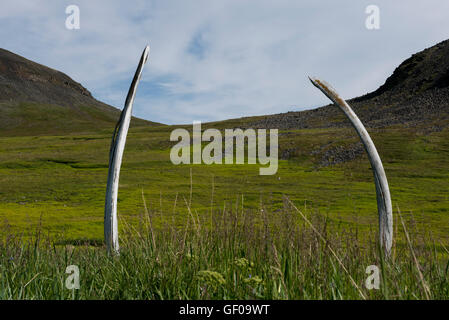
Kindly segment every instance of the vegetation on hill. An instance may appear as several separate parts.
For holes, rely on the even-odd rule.
[[[120,114],[119,110],[93,98],[88,90],[65,74],[29,60],[6,50],[0,48],[0,132],[1,136],[34,135],[48,135],[90,132],[96,132],[100,129],[114,128]],[[133,126],[155,125],[153,122],[135,118],[131,121]]]

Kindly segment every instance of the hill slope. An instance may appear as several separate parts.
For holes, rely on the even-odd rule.
[[[113,128],[119,116],[119,110],[95,99],[88,90],[65,74],[29,60],[6,50],[0,48],[0,133],[8,135],[64,134],[78,132],[90,132],[105,128]],[[131,122],[135,126],[152,124],[151,122],[136,118]]]
[[[406,126],[423,126],[432,131],[441,129],[449,124],[449,39],[413,55],[408,59],[401,63],[383,85],[373,92],[347,101],[349,103],[367,127],[383,127],[400,124]],[[343,127],[351,125],[338,109],[331,104],[317,109],[295,112],[291,112],[245,119],[248,127],[258,127],[288,129]]]
[[[385,138],[395,142],[397,135],[409,136],[410,144],[397,146],[398,152],[409,152],[415,149],[414,143],[422,144],[421,137],[440,132],[445,135],[449,128],[449,39],[413,55],[400,64],[382,86],[370,93],[348,100],[348,102],[368,129],[378,148],[381,143],[377,137],[387,134]],[[296,159],[303,161],[312,157],[315,164],[319,166],[326,166],[348,162],[365,157],[364,149],[351,126],[350,122],[336,106],[331,104],[310,110],[242,118],[204,124],[204,128],[271,128],[280,130],[279,151],[280,158],[285,160]],[[310,134],[317,137],[310,146],[303,139]],[[387,151],[379,147],[381,157]]]

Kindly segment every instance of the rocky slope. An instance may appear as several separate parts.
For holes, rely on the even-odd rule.
[[[119,116],[120,110],[96,100],[87,89],[63,73],[31,61],[4,49],[0,49],[0,132],[7,135],[59,134],[95,131],[102,128],[113,128]],[[148,125],[152,122],[134,118],[131,125]]]
[[[424,125],[430,131],[440,130],[449,125],[449,39],[413,55],[398,66],[384,84],[375,91],[360,97],[348,100],[349,103],[367,127],[385,127],[393,125],[411,126]],[[257,127],[287,129],[320,128],[350,126],[349,122],[342,114],[339,109],[332,105],[328,105],[323,107],[307,111],[293,112],[264,116],[249,124],[249,126]]]

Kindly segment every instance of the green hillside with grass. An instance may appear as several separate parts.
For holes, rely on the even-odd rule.
[[[120,114],[120,110],[95,99],[88,90],[65,74],[32,61],[4,49],[0,48],[0,136],[62,135],[75,133],[92,132],[115,125]],[[155,123],[134,117],[132,126],[152,125]]]
[[[121,173],[118,207],[121,252],[119,260],[107,255],[103,242],[103,210],[110,138],[110,130],[86,135],[77,135],[0,138],[0,213],[2,241],[0,247],[0,298],[5,299],[428,299],[446,299],[449,293],[446,274],[448,247],[448,187],[449,130],[421,134],[400,128],[370,131],[383,159],[390,185],[394,209],[394,228],[393,263],[386,263],[376,246],[378,217],[372,173],[365,155],[346,163],[322,167],[318,156],[307,156],[318,145],[345,145],[356,141],[352,128],[311,129],[280,131],[280,145],[298,146],[301,153],[297,158],[281,160],[277,175],[259,176],[259,165],[172,165],[169,158],[171,127],[134,128],[130,131]],[[375,264],[382,269],[382,290],[367,290],[364,286],[366,266]],[[72,264],[79,266],[82,277],[81,290],[68,290],[64,287],[65,267]],[[412,239],[409,246],[406,235]]]
[[[281,149],[293,147],[298,150],[298,157],[279,161],[279,171],[274,176],[259,176],[259,164],[229,165],[173,165],[170,161],[170,148],[175,142],[169,142],[171,126],[148,128],[134,128],[129,132],[121,175],[118,208],[120,218],[136,222],[144,211],[142,190],[151,211],[164,213],[155,216],[156,226],[162,218],[173,219],[180,224],[185,223],[187,211],[185,200],[192,203],[192,208],[201,215],[207,215],[212,210],[222,210],[228,206],[242,205],[249,210],[257,210],[262,202],[274,211],[282,207],[282,196],[287,196],[299,206],[328,215],[331,222],[345,224],[355,223],[367,228],[377,228],[377,211],[372,172],[364,154],[349,162],[327,166],[320,166],[321,154],[312,154],[316,146],[329,145],[339,146],[352,145],[358,141],[352,128],[313,129],[279,131]],[[45,232],[62,235],[70,240],[91,239],[101,241],[103,234],[103,208],[108,165],[108,156],[111,133],[106,131],[87,135],[12,137],[0,137],[0,219],[14,231],[29,234],[40,224]],[[449,162],[449,130],[423,134],[400,128],[369,130],[382,157],[390,185],[394,208],[422,223],[440,239],[446,241],[449,227],[448,203],[449,174],[447,170]]]

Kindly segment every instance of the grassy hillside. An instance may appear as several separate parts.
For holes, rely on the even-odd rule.
[[[169,137],[173,127],[138,127],[131,130],[127,142],[121,174],[118,208],[120,217],[136,222],[143,212],[142,189],[146,197],[150,210],[163,213],[156,216],[156,226],[165,215],[183,225],[187,212],[185,201],[191,201],[193,209],[200,215],[229,206],[241,205],[249,209],[258,209],[261,201],[276,211],[282,206],[282,196],[287,195],[296,205],[328,215],[330,220],[339,224],[358,224],[362,227],[377,227],[377,211],[372,173],[366,156],[362,153],[350,161],[324,166],[322,161],[334,153],[338,160],[339,146],[356,145],[357,139],[352,128],[309,129],[280,131],[280,154],[287,149],[295,149],[294,154],[287,160],[281,160],[277,174],[272,176],[259,176],[259,165],[173,165],[169,158],[170,146]],[[97,134],[79,135],[23,137],[0,137],[0,219],[15,231],[32,232],[39,223],[51,234],[63,234],[68,239],[103,239],[103,211],[109,149],[111,134],[106,130]],[[448,202],[449,174],[447,170],[449,163],[449,130],[424,134],[400,128],[370,130],[381,155],[390,184],[394,208],[399,207],[406,216],[412,214],[415,220],[424,223],[440,239],[446,241],[449,228]],[[190,179],[192,172],[192,190]]]
[[[120,110],[96,100],[88,90],[65,74],[32,61],[6,50],[0,48],[0,136],[62,135],[72,133],[96,132],[100,129],[114,127],[120,115]],[[141,119],[133,118],[133,126],[145,126],[154,125],[155,123]]]
[[[400,128],[370,130],[381,155],[390,184],[394,210],[394,241],[391,261],[384,261],[376,246],[377,232],[377,211],[372,173],[364,153],[344,163],[322,166],[322,156],[339,155],[339,146],[351,145],[357,142],[352,128],[309,129],[280,131],[281,150],[294,148],[297,152],[288,160],[281,160],[278,174],[271,176],[259,176],[259,165],[173,165],[169,160],[169,136],[173,127],[135,127],[129,134],[121,175],[118,205],[121,255],[115,258],[107,255],[103,242],[103,212],[110,134],[109,129],[97,134],[0,138],[0,290],[1,299],[446,299],[449,291],[447,275],[449,186],[449,129],[425,134]],[[377,265],[381,273],[380,290],[368,290],[365,286],[366,266]],[[79,290],[67,290],[65,268],[73,264],[78,266],[81,274]],[[406,227],[402,226],[397,207],[401,210]],[[413,240],[406,242],[406,233]]]

